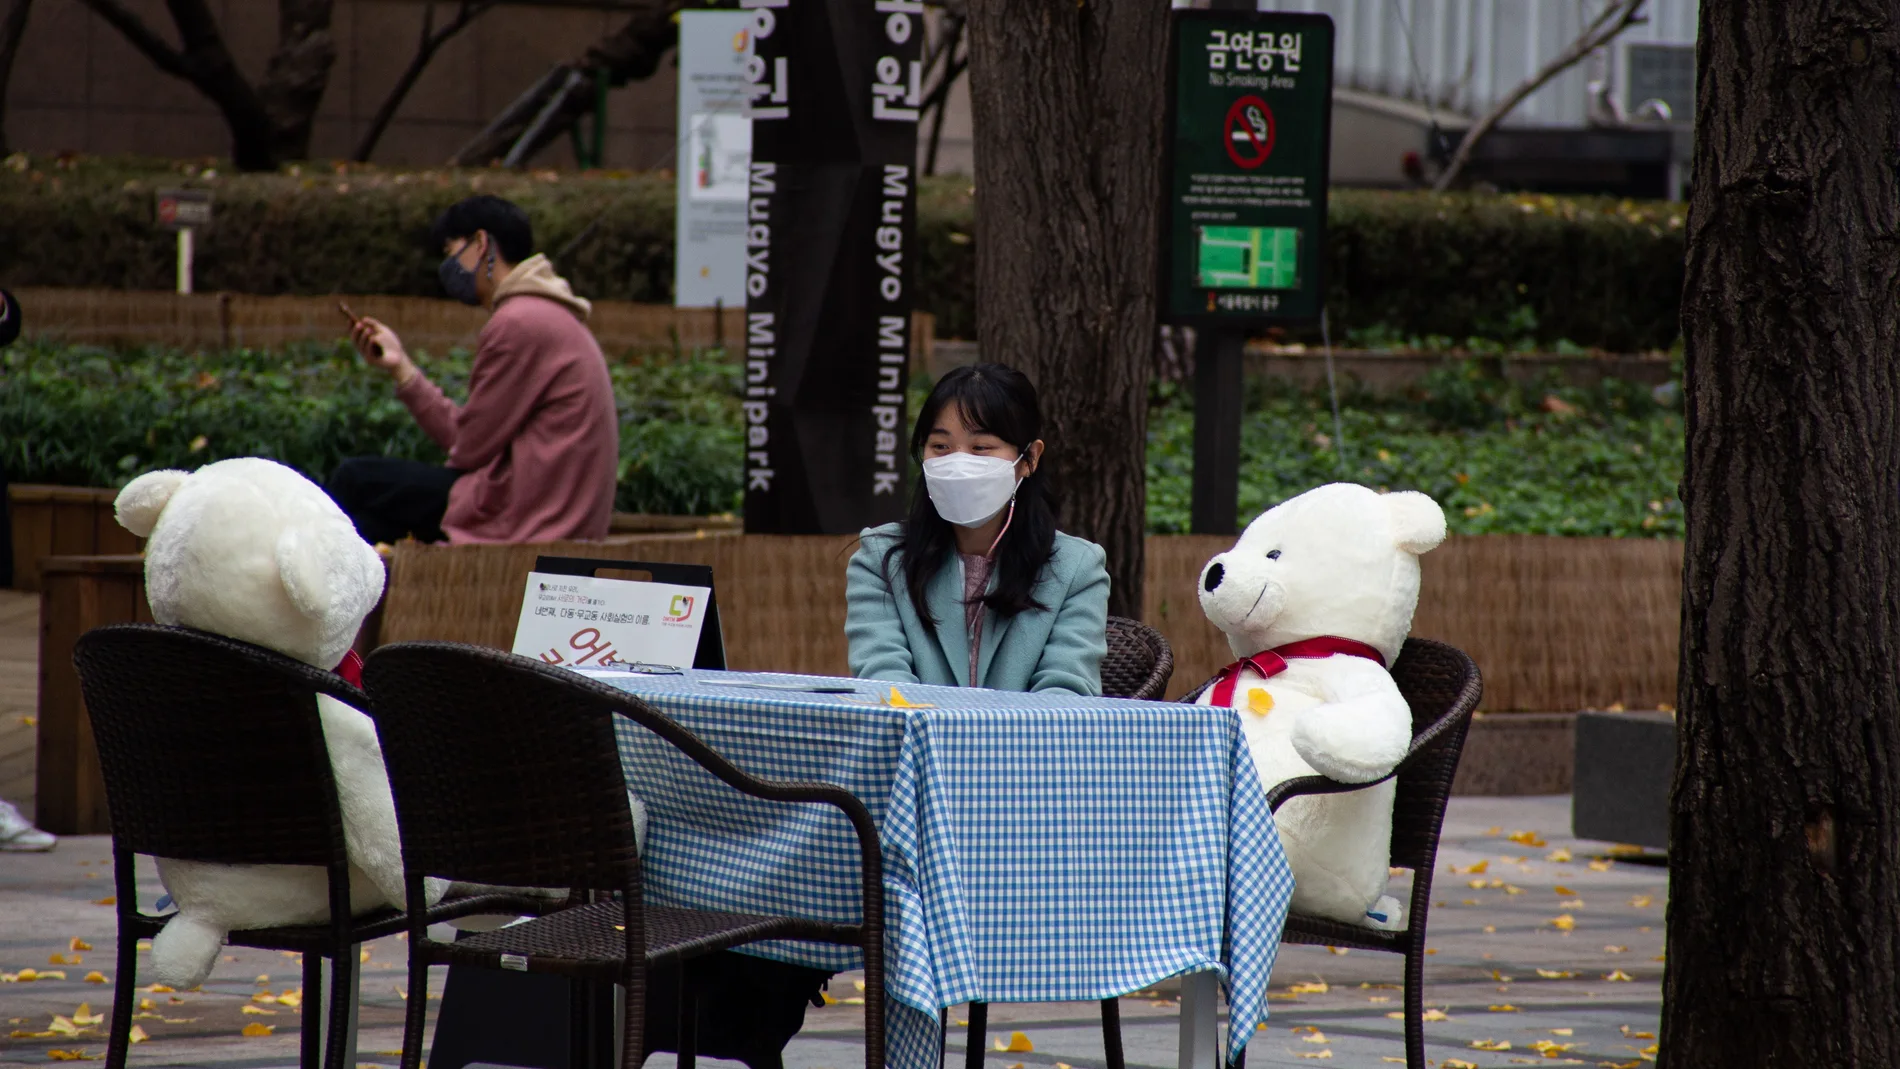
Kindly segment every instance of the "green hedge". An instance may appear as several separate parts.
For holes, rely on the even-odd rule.
[[[1489,376],[1476,363],[1448,364],[1407,394],[1346,397],[1343,461],[1326,395],[1260,379],[1248,382],[1240,507],[1244,518],[1314,485],[1346,478],[1381,488],[1423,490],[1444,505],[1454,532],[1681,537],[1684,521],[1674,492],[1682,469],[1684,436],[1680,416],[1643,389],[1613,381],[1585,390],[1548,382],[1520,386]],[[443,457],[394,399],[385,376],[366,369],[346,349],[315,346],[210,354],[16,345],[0,353],[0,463],[15,481],[115,486],[152,467],[190,468],[230,456],[259,455],[279,459],[320,481],[343,456],[377,453],[439,463]],[[736,361],[704,360],[617,363],[613,369],[622,447],[617,508],[638,512],[705,514],[741,507],[742,424],[737,398],[740,370]],[[1192,468],[1191,391],[1158,384],[1149,413],[1149,529],[1170,534],[1187,530]],[[422,358],[431,375],[454,396],[466,385],[467,357]],[[928,384],[916,381],[910,408],[914,413]]]
[[[172,237],[154,227],[154,191],[171,186],[209,187],[215,195],[215,223],[198,239],[198,288],[255,293],[371,293],[436,295],[435,254],[422,240],[433,217],[451,202],[481,190],[515,199],[532,214],[541,248],[552,252],[587,234],[559,266],[580,292],[593,298],[656,302],[671,300],[674,179],[666,172],[636,174],[478,171],[399,171],[306,165],[273,175],[229,175],[186,164],[163,170],[146,161],[84,158],[62,161],[16,154],[0,170],[0,284],[156,290],[173,285]],[[1338,190],[1333,193],[1327,274],[1332,321],[1341,338],[1422,335],[1511,339],[1548,347],[1560,341],[1613,351],[1667,349],[1675,341],[1684,247],[1681,206],[1517,195],[1431,195]],[[975,336],[973,193],[967,177],[925,179],[919,196],[918,296],[945,338]]]

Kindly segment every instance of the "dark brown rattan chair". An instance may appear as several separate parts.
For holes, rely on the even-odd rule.
[[[565,669],[493,650],[436,641],[384,646],[369,657],[364,678],[377,703],[378,726],[401,829],[408,893],[416,901],[425,875],[504,886],[568,888],[587,903],[451,943],[432,941],[419,921],[409,927],[410,973],[402,1067],[415,1069],[421,1056],[428,965],[445,964],[557,974],[592,984],[618,983],[626,992],[621,1066],[638,1069],[644,1058],[647,970],[680,969],[678,1064],[687,1069],[695,1064],[697,1007],[688,966],[693,959],[762,940],[794,939],[858,946],[864,952],[866,1069],[884,1069],[883,893],[879,836],[860,800],[835,785],[762,781],[738,770],[690,732],[633,696]],[[733,788],[752,797],[782,802],[824,803],[840,809],[853,826],[860,845],[861,887],[862,917],[859,924],[649,906],[642,901],[642,871],[615,734],[617,715],[655,734]]]
[[[344,1066],[358,943],[407,930],[410,919],[394,909],[351,918],[346,848],[338,800],[316,706],[319,692],[368,712],[369,697],[340,677],[257,646],[182,628],[127,623],[93,630],[79,638],[74,656],[103,775],[112,830],[118,928],[118,968],[106,1063],[110,1069],[125,1065],[136,996],[137,941],[158,934],[169,918],[143,914],[138,908],[134,854],[220,864],[284,864],[320,867],[328,871],[331,919],[327,924],[233,931],[229,943],[303,954],[301,1066],[315,1069],[321,1042],[322,958],[334,962],[324,1063],[330,1069]],[[471,914],[525,911],[511,895],[460,898],[415,918],[420,925]]]
[[[1103,694],[1110,697],[1158,701],[1164,694],[1174,666],[1171,648],[1159,631],[1133,619],[1112,616],[1107,618],[1107,654],[1101,665]],[[1124,1069],[1118,998],[1101,1000],[1106,1059],[1109,1069]],[[970,1003],[966,1058],[969,1069],[981,1069],[987,1041],[987,1003]]]
[[[1412,710],[1414,737],[1407,754],[1388,778],[1397,777],[1389,864],[1412,870],[1413,878],[1407,928],[1393,933],[1300,914],[1289,914],[1283,930],[1282,943],[1338,946],[1396,953],[1405,956],[1404,1019],[1407,1069],[1426,1069],[1423,1026],[1423,971],[1432,878],[1443,819],[1472,714],[1482,695],[1481,677],[1475,663],[1460,650],[1436,641],[1408,638],[1392,668],[1392,677]],[[1268,791],[1269,804],[1276,812],[1287,800],[1304,795],[1339,793],[1363,789],[1373,784],[1344,784],[1319,775],[1285,781]],[[1182,699],[1191,702],[1215,681],[1210,680]]]
[[[1101,666],[1103,692],[1105,696],[1149,700],[1161,700],[1171,676],[1174,665],[1171,649],[1163,636],[1156,629],[1134,620],[1112,616],[1107,618],[1107,654]]]

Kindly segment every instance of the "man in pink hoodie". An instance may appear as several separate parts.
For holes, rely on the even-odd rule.
[[[393,542],[405,537],[456,543],[501,543],[603,538],[608,533],[618,461],[617,413],[605,360],[585,321],[591,304],[575,295],[544,255],[534,253],[530,222],[518,206],[494,196],[476,196],[454,204],[434,223],[432,239],[445,253],[438,275],[449,296],[494,310],[479,338],[464,404],[453,403],[411,362],[394,330],[368,316],[359,320],[351,339],[367,361],[392,375],[398,396],[426,432],[448,453],[446,467],[384,457],[349,458],[340,464],[325,487],[370,542]]]

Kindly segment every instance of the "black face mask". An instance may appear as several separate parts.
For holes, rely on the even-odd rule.
[[[475,272],[459,263],[458,254],[445,257],[438,269],[439,282],[448,297],[470,306],[481,304]],[[490,273],[492,278],[492,258],[490,264]]]

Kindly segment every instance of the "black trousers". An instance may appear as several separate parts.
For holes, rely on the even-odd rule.
[[[445,540],[441,526],[452,484],[464,473],[442,466],[401,459],[382,457],[352,457],[340,462],[325,486],[326,492],[352,520],[360,537],[371,543],[394,543],[408,536],[427,543]]]

